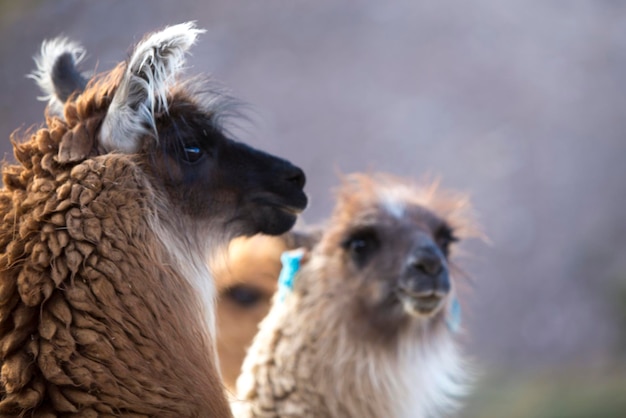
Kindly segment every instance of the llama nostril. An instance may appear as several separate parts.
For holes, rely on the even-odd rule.
[[[306,177],[303,171],[299,168],[295,166],[289,170],[284,177],[287,182],[292,184],[301,189],[303,189],[305,185],[306,181]]]
[[[425,274],[429,276],[435,276],[441,273],[443,266],[440,258],[435,254],[424,254],[418,258],[414,261],[412,267],[420,272]]]

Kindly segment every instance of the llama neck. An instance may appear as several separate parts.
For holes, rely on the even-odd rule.
[[[151,222],[151,227],[171,258],[176,269],[193,290],[195,294],[194,298],[197,299],[197,308],[198,320],[203,323],[208,337],[216,335],[215,301],[216,293],[214,281],[207,264],[210,254],[205,248],[206,243],[198,243],[194,238],[196,231],[187,231],[183,228],[164,221],[155,216]],[[213,251],[217,251],[220,247],[219,243],[207,244]],[[211,337],[212,350],[216,354],[215,341]]]
[[[150,219],[156,211],[154,192],[142,173],[129,157],[118,155],[91,159],[73,168],[69,176],[64,171],[17,177],[30,181],[22,187],[32,191],[27,199],[7,199],[12,193],[4,190],[0,201],[3,214],[16,222],[1,224],[0,231],[1,248],[18,248],[19,262],[0,256],[2,283],[13,284],[6,295],[15,303],[2,305],[3,328],[2,341],[15,341],[13,346],[3,345],[2,360],[25,373],[21,385],[3,386],[0,413],[7,413],[15,398],[20,400],[23,410],[36,415],[41,411],[72,412],[82,415],[111,414],[138,414],[167,417],[230,416],[217,369],[210,331],[204,319],[197,316],[201,302],[180,265],[180,257],[164,244]],[[39,394],[24,401],[23,393]],[[14,284],[24,282],[19,292]],[[20,328],[10,328],[6,324],[17,324]]]
[[[446,329],[431,330],[420,328],[399,337],[398,345],[383,348],[370,345],[365,341],[344,338],[350,334],[350,324],[343,324],[345,328],[331,346],[326,346],[328,342],[324,338],[317,341],[327,347],[311,360],[311,365],[334,359],[327,367],[325,381],[332,384],[325,389],[324,399],[336,396],[343,403],[336,406],[331,416],[411,418],[421,418],[438,417],[454,411],[457,406],[457,399],[465,394],[465,374],[462,359],[455,342]],[[335,353],[341,353],[333,358],[331,354],[333,349]]]
[[[309,293],[303,296],[294,294],[282,303],[276,303],[264,321],[244,363],[242,374],[238,383],[238,395],[245,401],[233,407],[237,417],[263,416],[261,412],[274,409],[279,416],[292,414],[300,416],[422,418],[437,416],[454,410],[456,397],[463,395],[465,376],[461,357],[451,336],[445,328],[434,332],[421,328],[400,337],[396,345],[383,348],[368,344],[367,341],[354,341],[350,326],[336,310],[337,300]]]
[[[379,374],[382,380],[379,385],[387,388],[389,409],[394,411],[394,416],[400,418],[437,417],[452,413],[458,406],[458,400],[467,393],[467,380],[466,368],[456,344],[447,330],[441,329],[430,335],[424,333],[416,340],[405,335],[405,340],[401,342],[396,353],[385,353],[377,360],[374,355],[371,361],[380,365]]]

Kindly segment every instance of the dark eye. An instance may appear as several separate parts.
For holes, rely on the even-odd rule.
[[[201,160],[205,153],[200,147],[196,146],[186,146],[183,150],[183,160],[188,163],[192,164],[196,163]]]
[[[242,285],[237,285],[227,289],[224,293],[223,296],[229,299],[235,303],[245,308],[249,308],[257,304],[262,298],[262,292],[258,289],[253,287]]]
[[[351,239],[348,243],[349,251],[354,254],[356,255],[360,255],[367,251],[369,246],[369,244],[367,240],[360,238],[353,238],[355,239]]]
[[[369,229],[354,232],[342,243],[342,247],[350,254],[353,259],[359,266],[363,266],[380,246],[378,237],[375,231]]]
[[[450,245],[453,243],[458,241],[458,238],[454,236],[453,230],[449,226],[443,225],[438,231],[436,235],[436,240],[437,244],[441,249],[446,257],[449,255]]]

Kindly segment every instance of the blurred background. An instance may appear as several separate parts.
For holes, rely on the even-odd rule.
[[[9,133],[43,121],[44,103],[36,101],[39,91],[24,75],[32,71],[41,40],[63,34],[81,42],[89,52],[83,69],[105,71],[127,57],[130,47],[147,32],[167,25],[195,19],[207,31],[193,50],[188,73],[211,73],[251,106],[253,123],[238,131],[242,140],[296,162],[308,175],[307,190],[313,201],[303,218],[307,224],[325,219],[333,205],[331,190],[338,182],[338,173],[369,169],[418,178],[428,175],[440,178],[444,187],[470,192],[479,220],[492,243],[467,242],[463,264],[472,277],[474,291],[464,302],[466,345],[482,373],[479,383],[461,417],[626,417],[626,2],[618,0],[584,0],[367,1],[293,0],[173,2],[165,0],[88,2],[71,0],[0,0],[0,151],[11,160]]]

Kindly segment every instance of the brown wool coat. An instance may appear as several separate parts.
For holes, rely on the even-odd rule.
[[[27,141],[14,145],[18,164],[5,165],[2,170],[4,186],[0,191],[0,311],[0,416],[28,416],[40,417],[151,416],[165,417],[230,416],[226,403],[215,399],[209,403],[206,398],[223,390],[209,377],[218,375],[211,360],[212,345],[198,324],[192,289],[173,265],[164,246],[151,229],[155,208],[165,203],[151,188],[140,168],[129,155],[114,154],[85,158],[92,152],[94,133],[108,104],[106,91],[66,107],[66,122],[48,117],[47,126],[35,132]]]

